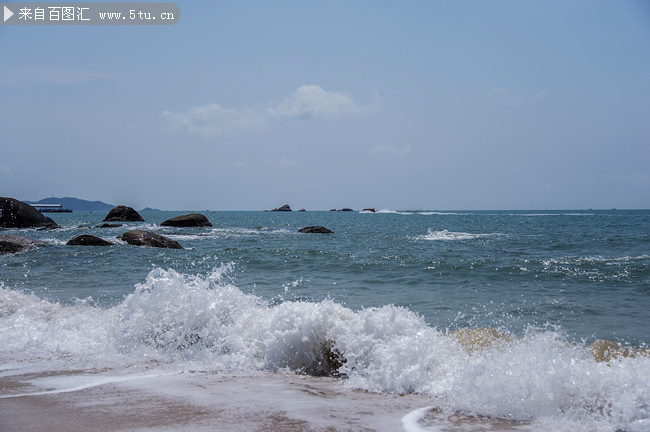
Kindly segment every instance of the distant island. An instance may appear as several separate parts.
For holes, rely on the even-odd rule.
[[[39,201],[24,201],[27,203],[32,205],[37,204],[61,204],[62,208],[74,211],[109,211],[115,206],[112,204],[108,204],[101,201],[91,201],[70,197],[64,197],[60,198],[54,197],[42,199]]]

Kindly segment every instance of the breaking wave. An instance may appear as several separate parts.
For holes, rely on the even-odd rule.
[[[428,326],[422,317],[404,308],[391,305],[354,311],[330,300],[318,302],[286,301],[275,305],[238,289],[226,276],[234,267],[228,263],[205,275],[186,275],[156,267],[120,304],[102,309],[85,300],[69,307],[0,286],[0,358],[8,363],[60,359],[88,367],[113,367],[157,363],[224,371],[268,371],[289,370],[304,374],[338,376],[349,386],[370,391],[393,393],[418,393],[430,396],[434,406],[479,416],[554,425],[555,430],[643,431],[650,423],[650,361],[646,351],[620,347],[622,355],[597,359],[587,346],[569,342],[561,332],[529,328],[523,335],[512,335],[501,329],[462,329],[453,333]]]

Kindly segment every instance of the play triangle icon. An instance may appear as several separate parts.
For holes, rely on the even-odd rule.
[[[5,22],[15,14],[9,9],[5,6],[4,7],[4,22]]]

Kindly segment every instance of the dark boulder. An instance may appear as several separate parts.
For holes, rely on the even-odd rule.
[[[115,224],[106,223],[99,225],[95,226],[95,228],[113,228],[120,227],[123,225],[121,224]]]
[[[42,241],[14,235],[0,235],[0,255],[5,254],[14,253],[36,249],[40,246],[44,246],[48,244],[48,243]]]
[[[303,212],[307,211],[303,208],[302,208],[297,211],[299,212]]]
[[[212,225],[204,215],[196,213],[179,216],[165,221],[161,223],[161,226],[184,227],[212,227]]]
[[[335,212],[338,210],[334,208],[329,210],[331,212]]]
[[[0,197],[0,227],[9,228],[18,228],[47,227],[58,228],[58,225],[50,218],[43,215],[30,205],[15,199],[6,197]]]
[[[113,243],[98,237],[90,235],[82,234],[84,235],[79,235],[74,237],[67,242],[66,245],[87,246],[109,246],[115,244]]]
[[[292,211],[289,205],[287,204],[284,205],[278,208],[276,208],[270,211],[276,212],[277,211],[283,211],[288,212]]]
[[[183,249],[183,247],[176,241],[164,236],[142,230],[131,230],[119,236],[118,239],[122,240],[132,245],[176,249]]]
[[[329,230],[329,229],[322,226],[309,226],[311,227],[306,227],[299,230],[298,232],[303,233],[321,233],[326,234],[333,233],[333,231]]]
[[[132,208],[127,206],[120,205],[113,208],[107,215],[103,221],[129,222],[138,221],[145,221],[142,217],[137,211]]]
[[[351,212],[354,210],[350,208],[344,208],[339,211],[346,212]]]

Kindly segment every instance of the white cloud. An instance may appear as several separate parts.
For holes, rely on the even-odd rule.
[[[393,156],[404,156],[411,153],[414,149],[409,145],[399,147],[380,144],[372,148],[371,153],[378,154],[385,154]]]
[[[175,113],[165,110],[162,115],[174,129],[181,129],[190,134],[201,136],[205,138],[242,131],[261,130],[270,122],[296,118],[316,118],[329,119],[361,114],[375,109],[375,105],[365,106],[358,105],[350,96],[343,93],[334,91],[327,91],[316,85],[303,85],[294,91],[280,103],[275,103],[253,107],[233,108],[226,108],[216,104],[210,104],[192,107],[187,112]]]
[[[341,92],[327,91],[321,87],[316,85],[303,85],[293,92],[281,103],[271,107],[270,110],[272,116],[278,118],[312,117],[331,118],[351,114],[358,114],[363,112],[364,108],[357,105],[351,97]]]

